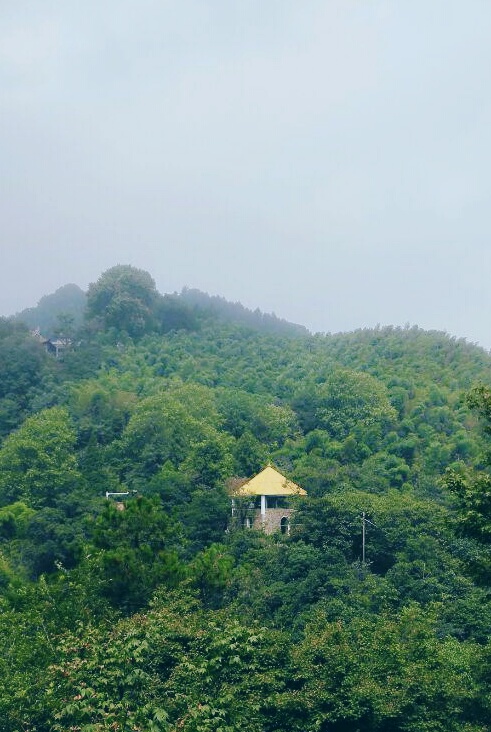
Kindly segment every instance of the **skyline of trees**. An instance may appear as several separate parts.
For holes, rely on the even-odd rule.
[[[328,336],[267,332],[197,311],[169,331],[156,319],[154,281],[138,272],[115,268],[102,275],[94,293],[94,304],[62,359],[50,358],[21,324],[0,319],[0,626],[0,731],[79,732],[217,732],[302,732],[306,729],[334,732],[489,732],[491,643],[490,482],[491,356],[473,345],[419,329],[378,329]],[[271,535],[230,525],[229,481],[256,473],[269,460],[309,493],[297,504],[290,535]],[[107,491],[128,492],[123,512],[104,498]],[[99,295],[114,304],[108,322]],[[362,516],[367,522],[363,557]]]

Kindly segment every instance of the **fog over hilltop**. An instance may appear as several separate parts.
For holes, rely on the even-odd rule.
[[[127,262],[151,272],[161,293],[197,288],[304,325],[313,331],[341,331],[379,324],[415,323],[491,347],[488,324],[490,248],[488,244],[491,106],[489,100],[491,5],[481,2],[385,3],[282,1],[241,3],[172,1],[62,3],[21,0],[0,10],[0,72],[3,91],[0,108],[2,254],[0,272],[0,314],[8,315],[34,305],[42,296],[72,281],[84,289],[115,262]]]

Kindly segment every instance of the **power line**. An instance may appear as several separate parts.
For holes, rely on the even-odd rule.
[[[366,518],[366,514],[363,510],[362,515],[362,564],[365,565],[366,561],[366,525],[367,523],[376,528],[380,531],[385,534],[385,531],[368,519]]]

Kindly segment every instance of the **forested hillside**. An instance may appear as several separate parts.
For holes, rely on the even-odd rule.
[[[60,334],[67,335],[72,335],[75,329],[82,325],[86,303],[86,295],[77,285],[69,284],[60,288],[53,293],[42,297],[37,306],[26,309],[15,315],[14,319],[28,325],[32,330],[39,329],[44,336],[51,338]]]
[[[333,335],[315,335],[275,318],[244,316],[240,308],[195,297],[160,295],[149,273],[121,265],[105,272],[88,290],[84,317],[61,359],[50,356],[22,323],[0,318],[0,731],[264,732],[483,732],[490,730],[491,622],[491,478],[489,473],[491,420],[491,356],[473,344],[416,328],[384,328]],[[291,535],[267,535],[230,523],[230,485],[259,471],[268,461],[305,489],[308,497],[298,499]],[[106,492],[123,493],[124,511]],[[361,551],[364,516],[365,562]]]

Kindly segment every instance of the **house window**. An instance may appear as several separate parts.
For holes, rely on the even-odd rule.
[[[282,517],[280,523],[280,529],[282,534],[289,534],[290,532],[290,526],[289,519],[286,517]]]
[[[267,496],[266,500],[268,509],[272,509],[287,508],[287,501],[286,497],[282,496]]]

